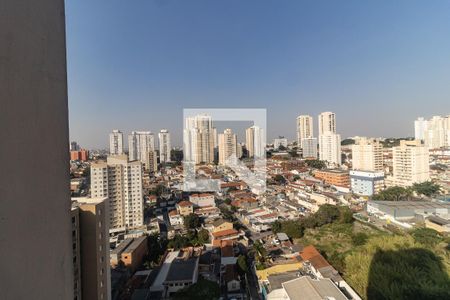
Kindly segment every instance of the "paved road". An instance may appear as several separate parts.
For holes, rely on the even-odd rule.
[[[258,291],[259,290],[258,281],[257,277],[254,271],[253,264],[254,263],[253,259],[249,257],[247,260],[247,264],[249,269],[249,272],[246,277],[247,277],[247,287],[250,295],[250,299],[253,300],[258,300],[262,299]]]

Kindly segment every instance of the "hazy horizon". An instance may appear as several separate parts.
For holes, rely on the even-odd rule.
[[[446,115],[450,113],[450,21],[448,17],[450,2],[400,1],[346,2],[324,1],[198,1],[144,0],[129,2],[113,0],[106,2],[66,1],[70,130],[70,139],[87,148],[107,148],[111,129],[121,129],[126,135],[135,130],[149,130],[155,133],[165,127],[171,132],[173,146],[181,146],[183,108],[267,108],[268,142],[281,135],[293,140],[296,134],[296,116],[303,114],[312,114],[317,137],[317,115],[324,111],[336,112],[337,130],[342,136],[405,137],[414,135],[414,121],[418,116]]]

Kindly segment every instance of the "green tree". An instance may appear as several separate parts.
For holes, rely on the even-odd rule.
[[[316,159],[317,160],[306,160],[306,165],[307,163],[308,167],[316,169],[325,169],[326,167],[326,163],[324,161]]]
[[[200,244],[205,244],[209,242],[209,234],[208,230],[204,229],[200,229],[197,234],[197,238]]]
[[[205,300],[215,300],[219,299],[220,295],[220,289],[219,285],[215,282],[201,278],[196,283],[190,286],[179,291],[173,295],[173,299],[194,300],[200,299]]]
[[[178,249],[186,247],[192,245],[188,238],[189,237],[179,235],[177,234],[170,240],[169,241],[167,247],[170,248]]]
[[[154,189],[150,191],[151,196],[152,195],[155,195],[159,197],[160,196],[166,191],[166,187],[164,185],[160,184],[158,184]]]
[[[439,194],[441,189],[440,185],[437,184],[432,182],[433,181],[425,181],[427,182],[417,183],[413,184],[412,190],[413,189],[417,194],[422,195],[424,195],[428,197],[430,197],[434,195]]]
[[[391,187],[379,192],[379,193],[374,195],[373,198],[374,200],[389,201],[397,201],[408,200],[411,198],[412,194],[412,190],[408,188],[398,187],[400,186],[393,186],[395,187]]]
[[[339,217],[338,221],[343,224],[351,223],[354,221],[353,217],[353,213],[351,209],[350,208],[345,206],[341,206],[340,208],[339,206]]]
[[[198,215],[192,213],[184,217],[184,223],[185,227],[190,229],[194,229],[198,228],[201,224],[200,219],[198,216]]]
[[[225,204],[230,205],[232,201],[230,198],[226,198],[224,201]]]
[[[291,220],[287,220],[289,221],[282,222],[281,231],[282,232],[286,233],[289,237],[294,238],[301,238],[303,235],[304,231],[304,227],[303,227],[301,222]]]
[[[281,232],[282,226],[281,222],[277,220],[278,221],[273,222],[271,226],[272,232],[277,233]]]
[[[340,211],[338,207],[334,205],[326,204],[320,206],[318,211],[314,214],[314,218],[316,219],[317,225],[318,226],[320,226],[331,223],[338,219],[340,216]]]
[[[238,270],[241,275],[242,275],[248,272],[248,268],[246,258],[247,257],[243,255],[239,255],[237,261]]]
[[[343,141],[342,139],[341,145],[345,146],[346,145],[351,145],[355,144],[355,140],[353,139],[344,139]]]
[[[281,174],[277,174],[274,178],[275,181],[279,184],[284,184],[286,183],[286,179]]]

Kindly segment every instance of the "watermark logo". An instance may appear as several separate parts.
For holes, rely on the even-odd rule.
[[[266,137],[266,109],[224,109],[184,109],[183,114],[183,122],[184,126],[183,135],[183,145],[184,157],[183,161],[184,177],[183,190],[191,192],[203,192],[208,191],[219,192],[220,188],[221,180],[215,179],[201,179],[196,177],[196,166],[204,164],[213,164],[216,156],[216,151],[219,151],[220,165],[231,170],[238,180],[243,181],[253,193],[258,194],[264,193],[266,189],[266,157],[265,153]],[[251,121],[254,125],[245,130],[246,144],[246,148],[250,158],[253,158],[252,170],[237,157],[237,139],[231,134],[225,138],[218,139],[217,131],[213,124],[220,121],[233,122],[244,121]]]

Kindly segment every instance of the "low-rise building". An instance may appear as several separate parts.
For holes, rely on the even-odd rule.
[[[283,299],[298,300],[321,300],[325,299],[342,300],[349,300],[330,279],[313,279],[307,276],[303,276],[298,278],[282,283],[282,288],[274,290],[267,295],[267,300]]]
[[[169,217],[169,219],[171,226],[182,225],[183,225],[183,216],[182,216],[175,210],[173,210],[168,213]]]
[[[322,180],[326,183],[332,185],[342,187],[350,187],[350,180],[349,173],[350,172],[336,169],[328,169],[326,170],[317,170],[314,172],[314,176],[318,179]]]
[[[146,236],[142,236],[134,239],[132,243],[125,248],[121,255],[121,260],[124,265],[134,271],[141,265],[146,254],[148,253],[147,238]]]
[[[228,230],[232,230],[233,228],[233,223],[230,222],[223,219],[218,219],[213,222],[213,227],[212,231],[213,233]]]
[[[384,187],[384,172],[361,171],[357,171],[353,170],[351,172],[350,170],[351,188],[353,193],[357,195],[364,196],[371,196],[381,191]]]
[[[213,194],[206,193],[202,193],[200,194],[196,194],[190,195],[189,200],[192,203],[196,206],[198,207],[202,207],[215,206],[215,199]]]
[[[178,212],[181,216],[186,216],[193,213],[194,211],[194,204],[189,201],[182,201],[176,204],[176,208]]]

